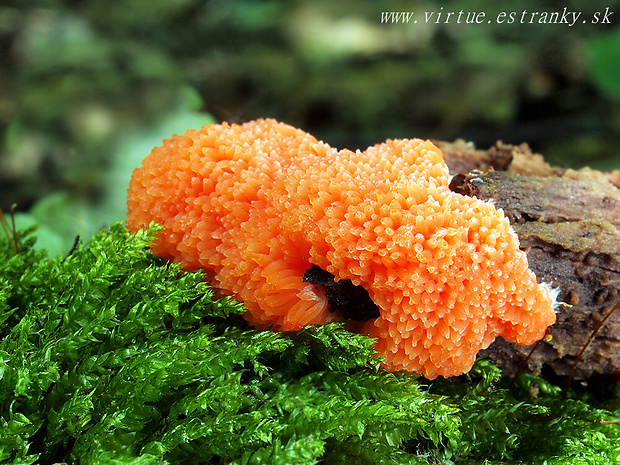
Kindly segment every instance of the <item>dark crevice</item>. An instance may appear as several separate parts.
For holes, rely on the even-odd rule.
[[[356,286],[349,280],[343,280],[335,281],[335,276],[313,264],[303,275],[303,281],[308,282],[323,288],[328,301],[330,312],[339,312],[343,315],[345,319],[363,321],[369,320],[379,317],[380,313],[378,306],[373,302],[364,288],[360,286]]]

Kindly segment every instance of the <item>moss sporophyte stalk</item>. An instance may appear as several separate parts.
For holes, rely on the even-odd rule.
[[[562,385],[523,372],[512,388],[494,365],[479,359],[467,375],[430,381],[407,372],[388,373],[382,370],[372,348],[374,341],[365,335],[348,332],[341,321],[284,333],[252,329],[241,316],[246,308],[229,298],[216,300],[201,271],[185,272],[177,265],[154,257],[149,250],[158,227],[132,235],[119,223],[78,245],[68,257],[51,258],[33,249],[34,235],[20,231],[13,241],[0,238],[0,462],[54,464],[268,463],[272,464],[365,463],[612,463],[620,458],[620,414],[617,385],[609,384],[596,390],[572,390],[567,400],[562,400]]]

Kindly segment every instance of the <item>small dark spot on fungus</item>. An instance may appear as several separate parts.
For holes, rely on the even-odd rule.
[[[611,208],[615,207],[616,201],[616,200],[610,197],[606,196],[601,201],[601,202],[604,207],[608,207]]]
[[[451,191],[470,196],[474,196],[474,191],[471,185],[467,183],[466,175],[461,173],[453,176],[450,182],[449,187]]]
[[[356,286],[349,280],[343,280],[335,281],[335,276],[313,264],[303,275],[303,281],[323,287],[328,301],[329,309],[332,312],[338,311],[347,319],[364,321],[376,318],[380,316],[380,310],[370,298],[366,290],[360,286]]]

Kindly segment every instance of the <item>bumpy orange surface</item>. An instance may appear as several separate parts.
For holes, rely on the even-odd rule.
[[[485,348],[498,336],[520,344],[530,344],[543,337],[547,326],[556,321],[548,290],[538,285],[506,217],[491,204],[450,192],[448,171],[438,147],[419,139],[390,141],[368,148],[365,152],[337,151],[302,131],[273,120],[260,120],[240,125],[212,125],[171,138],[153,150],[134,173],[129,187],[127,228],[136,231],[154,221],[164,227],[153,247],[154,254],[179,262],[187,269],[204,269],[216,287],[246,303],[246,318],[257,327],[292,331],[309,324],[323,324],[343,317],[330,311],[323,288],[303,281],[303,274],[314,264],[336,276],[363,287],[380,310],[380,317],[365,322],[362,331],[377,339],[376,350],[385,359],[384,367],[390,371],[405,370],[419,372],[429,378],[457,375],[470,370],[478,350]]]

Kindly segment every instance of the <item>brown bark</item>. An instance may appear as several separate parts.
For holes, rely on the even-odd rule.
[[[539,342],[528,359],[533,346],[520,346],[498,339],[483,354],[500,365],[507,374],[514,374],[520,367],[539,373],[546,365],[559,375],[569,375],[579,353],[602,320],[620,299],[620,171],[606,174],[586,168],[578,171],[551,167],[541,155],[532,153],[527,145],[513,146],[499,142],[489,150],[477,150],[470,144],[458,140],[455,143],[438,142],[453,176],[450,188],[457,192],[493,202],[496,207],[503,209],[520,239],[521,247],[527,254],[529,264],[539,280],[559,290],[558,320],[551,328],[552,340]],[[575,379],[583,379],[598,375],[620,376],[620,309],[606,319],[583,353],[575,371]]]

